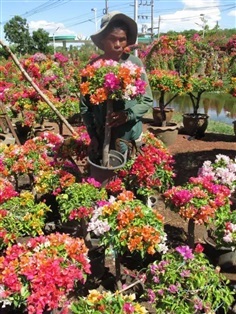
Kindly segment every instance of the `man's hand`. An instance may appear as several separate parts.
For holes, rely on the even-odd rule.
[[[129,120],[128,113],[125,111],[121,111],[119,112],[112,112],[112,113],[109,118],[110,123],[109,124],[110,127],[115,127],[121,125],[125,123]]]

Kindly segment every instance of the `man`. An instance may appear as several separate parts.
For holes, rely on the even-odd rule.
[[[100,56],[91,62],[100,59],[111,59],[121,63],[129,60],[139,66],[143,67],[142,61],[138,58],[125,52],[127,47],[136,43],[137,35],[137,25],[134,20],[122,13],[116,11],[106,14],[101,21],[101,29],[95,34],[90,37],[95,45],[105,53]],[[110,116],[111,137],[110,148],[118,150],[117,145],[117,139],[122,139],[126,141],[136,141],[141,138],[142,130],[142,123],[141,118],[153,105],[153,96],[148,82],[146,73],[144,72],[141,78],[147,82],[146,92],[139,103],[136,99],[126,101],[122,100],[116,101],[113,107],[114,112]],[[81,96],[80,101],[80,109],[83,120],[91,139],[91,143],[89,149],[89,155],[94,158],[102,155],[102,151],[104,139],[105,122],[106,114],[106,103],[94,106],[89,102],[88,98]],[[120,152],[124,153],[128,147],[122,141],[120,147]]]

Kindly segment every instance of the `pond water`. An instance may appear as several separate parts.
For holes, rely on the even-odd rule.
[[[207,114],[212,120],[229,124],[231,125],[234,120],[236,120],[236,98],[228,94],[216,93],[203,93],[201,98],[199,111],[197,112]],[[191,101],[189,95],[181,95],[183,96],[178,96],[167,106],[173,108],[176,112],[185,113],[192,113],[193,111]],[[154,99],[154,106],[158,106],[159,96],[160,95],[156,92],[153,93]],[[166,98],[167,102],[171,98],[172,94],[168,94]]]

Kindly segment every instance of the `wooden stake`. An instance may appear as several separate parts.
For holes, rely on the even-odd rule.
[[[107,112],[106,117],[105,132],[105,136],[103,146],[103,152],[102,165],[105,167],[110,168],[109,159],[110,142],[111,138],[111,128],[109,125],[110,121],[109,118],[111,114],[113,111],[113,104],[112,100],[108,99],[107,102]]]
[[[51,108],[57,115],[60,119],[66,126],[71,132],[71,133],[75,135],[77,134],[74,129],[68,122],[65,118],[57,109],[51,102],[47,97],[33,81],[31,77],[29,75],[24,69],[17,58],[13,53],[10,48],[6,45],[0,40],[0,43],[3,48],[8,52],[16,65],[23,74],[27,80],[38,93],[42,98]]]

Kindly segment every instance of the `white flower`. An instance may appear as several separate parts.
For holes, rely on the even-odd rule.
[[[224,242],[229,243],[231,243],[233,241],[232,234],[233,233],[226,232],[225,236],[223,238]]]
[[[6,306],[11,305],[12,302],[8,299],[6,299],[2,298],[3,294],[4,296],[5,290],[3,285],[0,285],[0,300],[1,308],[5,308]]]
[[[110,227],[107,221],[107,220],[102,221],[102,220],[97,219],[97,220],[90,221],[87,228],[88,231],[91,231],[97,236],[103,235],[104,233],[109,231],[110,229]]]

